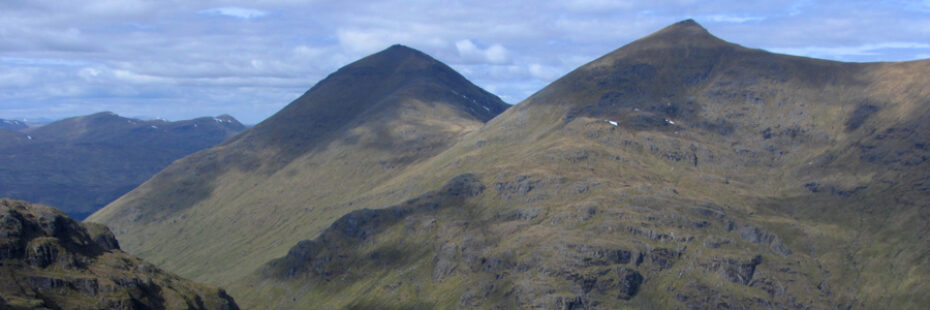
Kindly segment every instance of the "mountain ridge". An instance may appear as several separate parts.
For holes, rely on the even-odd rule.
[[[195,151],[214,145],[245,129],[241,123],[229,116],[213,118],[207,117],[174,122],[158,120],[146,121],[122,117],[110,112],[102,112],[93,114],[65,119],[42,126],[9,133],[10,139],[0,140],[0,158],[5,158],[0,165],[0,195],[15,198],[56,205],[72,216],[81,219],[127,192],[176,159]]]
[[[332,158],[319,153],[294,161],[259,182],[250,174],[237,172],[216,187],[228,189],[184,210],[137,228],[127,227],[138,213],[99,216],[121,236],[165,241],[160,248],[149,244],[139,252],[182,274],[227,285],[248,307],[269,308],[407,308],[711,309],[724,307],[742,309],[917,308],[926,303],[927,243],[930,150],[921,142],[928,139],[930,61],[902,63],[844,63],[775,54],[718,40],[692,21],[685,21],[629,44],[575,70],[482,125],[471,127],[447,144],[411,162],[371,161],[370,156],[383,148],[346,148],[366,138],[331,140]],[[142,209],[177,203],[192,196],[178,195],[158,204],[132,203],[153,187],[134,192],[107,208]],[[259,235],[239,239],[211,230],[225,230],[219,222]],[[208,264],[241,268],[222,276],[206,275],[202,268]],[[249,224],[247,217],[263,216],[280,234],[267,233],[267,225]],[[257,191],[272,191],[274,195],[258,196]],[[468,192],[451,200],[444,195]],[[258,249],[267,251],[260,257],[250,253]],[[185,250],[206,246],[206,251]]]
[[[825,308],[919,307],[928,265],[916,262],[928,252],[923,234],[927,177],[922,143],[930,132],[921,120],[928,118],[926,61],[902,63],[845,63],[774,54],[727,43],[664,45],[648,41],[685,30],[709,39],[689,22],[644,38],[575,70],[494,119],[439,156],[383,185],[387,188],[441,183],[465,172],[490,188],[468,202],[402,217],[390,225],[356,212],[334,222],[331,231],[374,232],[352,243],[311,234],[280,259],[307,263],[307,271],[290,274],[278,260],[263,267],[289,276],[256,273],[233,286],[249,304],[292,309],[309,302],[332,308],[379,305],[403,308],[551,308],[574,309],[624,308],[643,309],[670,308]],[[396,208],[384,206],[371,208],[389,213]],[[350,217],[356,225],[347,230],[343,225]],[[350,298],[326,294],[337,290]]]

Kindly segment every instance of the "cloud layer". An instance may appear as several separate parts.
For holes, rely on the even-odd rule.
[[[398,43],[417,48],[452,66],[472,81],[514,104],[577,66],[679,20],[693,18],[724,40],[783,53],[846,61],[897,61],[929,57],[930,49],[930,1],[704,1],[682,0],[622,1],[585,0],[557,1],[387,1],[343,2],[280,0],[244,1],[121,0],[53,1],[13,1],[0,1],[0,118],[58,118],[107,110],[124,115],[180,119],[227,113],[252,124],[268,117],[336,69],[356,59]]]

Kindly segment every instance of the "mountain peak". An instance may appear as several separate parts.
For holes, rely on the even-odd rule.
[[[419,51],[410,47],[400,44],[395,44],[382,51],[402,52],[407,53],[422,53]]]
[[[667,27],[662,30],[680,29],[678,30],[685,29],[691,31],[701,31],[706,32],[706,29],[694,20],[692,19],[687,19],[678,22]]]
[[[346,66],[346,68],[361,67],[372,67],[400,69],[413,70],[428,68],[440,63],[438,61],[426,54],[418,50],[399,44],[395,44],[381,51],[363,58],[356,62]]]
[[[715,45],[726,44],[728,43],[714,36],[702,26],[692,19],[688,19],[668,26],[646,37],[637,41],[637,43],[653,42],[654,43],[662,43],[672,45]]]
[[[655,64],[673,61],[682,61],[687,58],[693,60],[697,58],[715,58],[724,53],[721,49],[730,49],[739,46],[716,37],[691,18],[668,26],[649,35],[628,44],[580,68],[585,70],[611,64],[624,59],[631,61],[637,59]]]

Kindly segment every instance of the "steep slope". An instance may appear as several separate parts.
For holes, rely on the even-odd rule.
[[[106,227],[96,224],[80,224],[54,208],[8,199],[0,199],[0,269],[0,308],[7,309],[238,309],[237,305],[222,289],[194,283],[165,272],[121,251],[117,241]]]
[[[187,277],[217,283],[228,283],[247,274],[273,258],[283,256],[294,243],[320,231],[344,213],[373,204],[385,205],[401,201],[420,188],[402,188],[386,191],[379,187],[387,180],[440,153],[508,107],[499,98],[478,88],[447,66],[420,52],[403,46],[392,47],[348,65],[327,77],[279,112],[236,138],[214,148],[194,154],[176,162],[144,184],[87,219],[110,226],[128,251]]]
[[[382,184],[384,191],[420,188],[427,194],[410,193],[407,203],[367,204],[369,209],[346,214],[322,232],[313,234],[233,287],[247,306],[269,309],[300,308],[310,304],[322,309],[356,308],[415,309],[445,308],[674,309],[871,309],[876,308],[919,309],[928,303],[930,202],[930,148],[930,61],[895,63],[844,63],[781,55],[745,48],[720,40],[691,20],[675,24],[582,66],[491,121],[449,149]],[[452,200],[441,193],[453,192],[464,174],[477,191]]]
[[[0,196],[37,202],[57,206],[74,218],[81,219],[134,188],[178,158],[215,145],[244,130],[244,126],[230,116],[209,117],[173,122],[157,120],[145,121],[121,117],[112,113],[104,112],[90,115],[65,119],[40,127],[9,134],[11,138],[0,140]]]

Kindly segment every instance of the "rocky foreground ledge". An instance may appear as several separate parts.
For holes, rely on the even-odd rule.
[[[91,223],[79,223],[55,208],[9,199],[0,199],[0,309],[217,309],[226,310],[239,309],[234,300],[222,289],[189,281],[159,269],[151,264],[121,251],[117,241],[109,229],[102,225]]]

